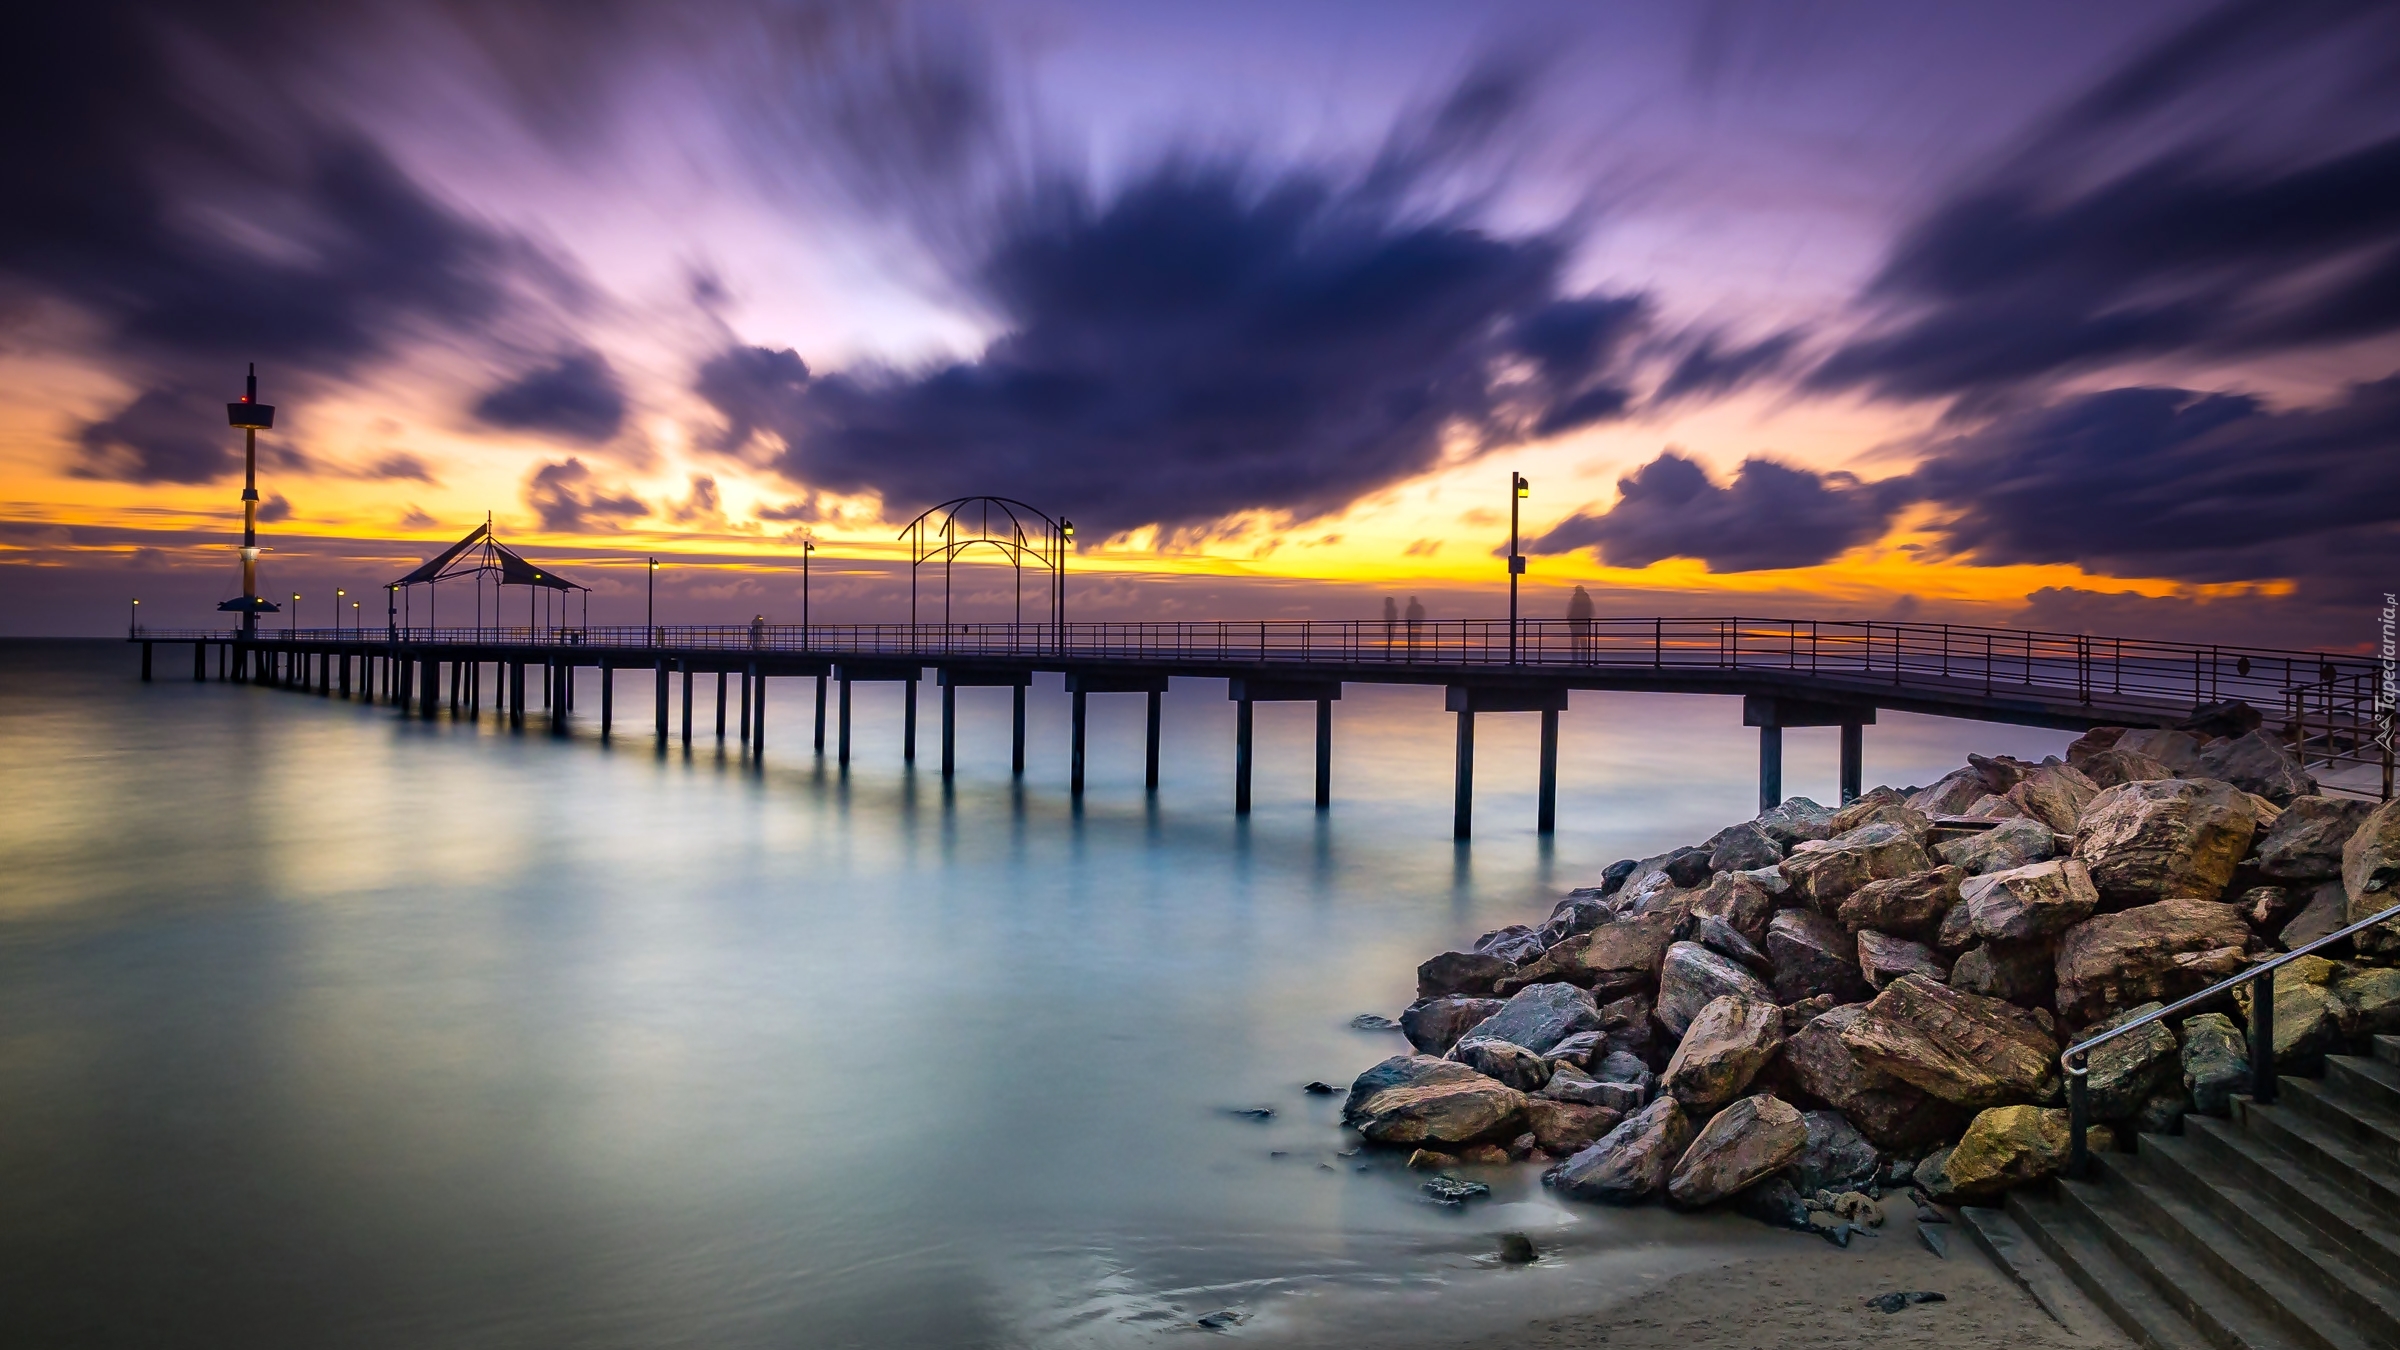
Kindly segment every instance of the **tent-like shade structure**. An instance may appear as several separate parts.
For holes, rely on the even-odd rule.
[[[494,538],[488,520],[453,545],[390,585],[406,587],[475,574],[496,574],[496,584],[543,587],[559,591],[586,591],[590,590],[549,569],[536,566]]]

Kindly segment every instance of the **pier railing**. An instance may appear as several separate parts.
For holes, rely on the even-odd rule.
[[[259,644],[365,642],[409,646],[547,646],[629,652],[764,652],[825,656],[1042,659],[1146,663],[1387,665],[1561,673],[1577,667],[1786,672],[1997,698],[2018,694],[2099,708],[2202,704],[2238,698],[2304,728],[2318,758],[2348,757],[2376,740],[2382,724],[2370,696],[2380,672],[2364,657],[2246,646],[2208,645],[1962,625],[1715,617],[1522,620],[1514,628],[1505,620],[1283,620],[1077,623],[728,625],[262,629]],[[223,632],[143,629],[135,637],[161,641],[226,640]]]

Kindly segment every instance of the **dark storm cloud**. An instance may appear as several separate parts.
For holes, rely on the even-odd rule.
[[[612,439],[622,427],[626,411],[625,393],[615,370],[599,352],[586,349],[570,352],[485,394],[475,405],[474,414],[487,424],[511,430],[529,431],[566,440],[599,443]]]
[[[1864,387],[1896,398],[1983,394],[2076,371],[2169,354],[2254,355],[2330,344],[2400,331],[2400,102],[2390,93],[2400,68],[2400,10],[2387,4],[2281,0],[2220,8],[2160,43],[2042,125],[2016,155],[1957,189],[1902,233],[1866,296],[1888,319],[1835,352],[1810,376],[1816,388]]]
[[[1659,406],[1690,398],[1724,395],[1787,367],[1801,339],[1801,333],[1787,330],[1750,343],[1732,343],[1716,332],[1702,333],[1688,345],[1652,394],[1652,406]]]
[[[590,469],[578,458],[542,464],[529,478],[524,494],[527,505],[535,512],[544,531],[570,533],[616,529],[617,521],[649,515],[649,507],[625,489],[612,490],[597,482]]]
[[[103,356],[147,386],[128,407],[86,429],[81,470],[144,481],[203,481],[230,471],[227,455],[127,429],[167,405],[208,406],[237,394],[244,361],[259,361],[269,402],[317,379],[339,378],[420,333],[479,333],[507,314],[528,287],[564,294],[574,285],[535,248],[460,213],[429,193],[354,125],[293,98],[284,68],[308,49],[310,9],[269,5],[98,4],[30,8],[10,31],[12,49],[37,55],[0,82],[0,123],[9,126],[13,177],[23,186],[0,216],[0,287],[66,302],[97,322]]]
[[[1673,556],[1699,558],[1717,573],[1811,566],[1879,537],[1901,497],[1885,484],[1865,484],[1846,473],[1822,474],[1760,458],[1744,460],[1729,483],[1718,486],[1700,464],[1669,450],[1619,482],[1620,500],[1605,512],[1575,514],[1532,543],[1529,552],[1552,554],[1590,547],[1610,565],[1639,568]]]
[[[695,385],[727,423],[716,445],[737,447],[762,430],[780,444],[773,465],[793,482],[840,492],[875,491],[904,509],[971,492],[1001,492],[1079,517],[1101,534],[1152,524],[1187,530],[1251,509],[1314,516],[1434,466],[1448,450],[1517,442],[1621,415],[1630,402],[1624,349],[1650,313],[1641,296],[1573,295],[1563,288],[1568,242],[1555,234],[1504,236],[1409,199],[1484,136],[1507,103],[1489,66],[1431,114],[1409,121],[1355,177],[1327,167],[1268,171],[1240,158],[1168,155],[1106,194],[1062,171],[995,209],[979,251],[961,274],[1004,329],[976,358],[913,371],[859,370],[814,374],[790,351],[736,346],[703,365]]]

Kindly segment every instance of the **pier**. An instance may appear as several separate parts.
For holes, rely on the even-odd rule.
[[[1761,809],[1782,800],[1782,732],[1787,728],[1838,728],[1842,800],[1861,792],[1865,731],[1883,710],[2069,730],[2105,725],[2172,726],[2208,705],[2240,700],[2276,718],[2305,763],[2380,765],[2383,797],[2392,795],[2392,751],[2377,738],[2377,669],[2367,657],[1955,625],[1714,617],[1571,620],[1281,621],[837,625],[406,627],[237,631],[134,628],[143,679],[153,678],[153,649],[189,645],[193,680],[244,681],[386,704],[417,717],[498,715],[520,729],[532,718],[561,733],[579,716],[579,671],[596,673],[598,732],[617,737],[619,676],[647,682],[656,744],[691,746],[699,693],[714,675],[713,738],[735,737],[756,757],[766,753],[765,682],[771,678],[815,680],[814,754],[826,753],[829,694],[835,715],[834,759],[846,768],[852,754],[851,685],[864,680],[904,685],[903,761],[916,760],[918,686],[930,675],[940,692],[941,774],[955,773],[957,688],[1009,687],[1014,701],[1012,771],[1026,765],[1025,694],[1034,674],[1059,674],[1070,698],[1069,793],[1084,793],[1086,699],[1140,693],[1148,705],[1146,790],[1158,790],[1161,706],[1177,678],[1220,680],[1237,707],[1233,811],[1251,811],[1254,703],[1299,701],[1316,704],[1315,806],[1331,807],[1334,708],[1346,683],[1441,686],[1456,727],[1453,835],[1472,836],[1478,717],[1533,713],[1541,718],[1536,829],[1554,831],[1559,721],[1574,691],[1685,693],[1739,700],[1741,724],[1758,730]]]

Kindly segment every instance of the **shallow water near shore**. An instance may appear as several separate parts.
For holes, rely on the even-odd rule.
[[[0,862],[0,1307],[21,1343],[73,1345],[1119,1346],[1151,1344],[1219,1308],[1246,1317],[1224,1334],[1270,1345],[1459,1340],[1599,1300],[1595,1289],[1718,1259],[1770,1235],[1741,1223],[1557,1205],[1521,1167],[1463,1213],[1429,1205],[1392,1157],[1349,1156],[1335,1098],[1301,1093],[1312,1078],[1340,1085],[1405,1042],[1347,1027],[1358,1012],[1398,1013],[1423,956],[1540,915],[1610,861],[1696,841],[1754,810],[1756,742],[1729,698],[1579,694],[1564,719],[1558,836],[1533,834],[1536,718],[1494,715],[1478,723],[1477,839],[1449,840],[1451,722],[1437,689],[1351,688],[1336,708],[1333,809],[1311,808],[1312,708],[1261,704],[1256,809],[1246,824],[1231,816],[1232,710],[1220,681],[1179,681],[1168,698],[1162,789],[1141,790],[1142,700],[1094,696],[1088,789],[1080,812],[1066,796],[1066,701],[1052,675],[1033,689],[1026,778],[1010,782],[1006,691],[961,690],[957,780],[939,778],[938,691],[925,685],[917,765],[901,764],[899,687],[859,685],[849,773],[809,751],[810,682],[774,683],[763,766],[713,735],[713,685],[690,752],[647,736],[648,677],[619,677],[635,733],[602,742],[590,674],[568,738],[283,691],[188,681],[187,649],[164,647],[148,686],[124,644],[0,643]],[[1974,751],[2040,756],[2061,751],[2067,734],[1891,715],[1867,732],[1868,782],[1927,783]],[[1835,732],[1786,733],[1786,791],[1833,798]],[[1528,1230],[1552,1253],[1533,1271],[1498,1270],[1486,1257],[1502,1229]]]

